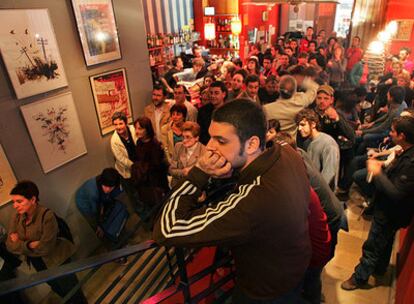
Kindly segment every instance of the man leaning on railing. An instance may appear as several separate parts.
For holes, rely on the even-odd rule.
[[[309,184],[301,157],[288,146],[276,144],[271,149],[265,150],[266,120],[262,109],[247,99],[238,99],[221,107],[214,112],[209,131],[211,137],[206,152],[185,178],[180,181],[171,193],[154,227],[154,239],[162,244],[177,246],[195,246],[224,245],[231,248],[235,261],[237,272],[237,283],[233,298],[233,303],[274,303],[296,303],[300,302],[301,281],[308,266],[311,254],[308,227]],[[204,195],[210,178],[226,178],[231,176],[237,179],[237,184],[233,191],[213,203]],[[209,206],[199,202],[204,200],[210,201]]]

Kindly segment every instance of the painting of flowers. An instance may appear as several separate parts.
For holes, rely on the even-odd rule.
[[[87,152],[81,128],[76,110],[71,93],[69,92],[33,103],[21,106],[21,110],[31,137],[39,159],[44,172],[47,173],[74,159],[79,157]]]
[[[133,122],[131,106],[130,102],[125,69],[123,68],[112,71],[96,75],[90,77],[90,80],[100,127],[102,135],[108,134],[114,130],[114,127],[112,123],[112,117],[115,112],[124,112],[127,117],[129,123]]]
[[[45,92],[62,87],[67,86],[67,81],[52,25],[49,16],[47,9],[8,9],[4,10],[0,10],[0,50],[16,95],[20,99]]]
[[[0,206],[5,204],[10,201],[10,196],[9,194],[11,190],[15,185],[17,183],[16,178],[10,165],[8,161],[2,146],[0,144]]]
[[[72,4],[78,28],[80,38],[87,67],[88,66],[102,63],[122,58],[121,54],[119,41],[112,1],[110,0],[72,0]]]

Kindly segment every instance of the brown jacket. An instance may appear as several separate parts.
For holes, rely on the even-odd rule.
[[[157,129],[155,119],[155,107],[153,103],[147,105],[144,110],[144,116],[145,116],[151,120],[154,131],[155,132],[158,139],[161,140],[161,134],[157,134]],[[162,108],[162,113],[160,121],[159,130],[161,131],[162,126],[166,125],[169,121],[170,115],[169,109],[170,111],[170,104],[166,102],[164,102]]]
[[[53,212],[40,205],[37,205],[31,222],[27,224],[24,224],[25,221],[24,216],[14,213],[9,224],[9,234],[13,233],[17,233],[19,238],[16,242],[11,242],[10,235],[7,239],[6,244],[7,248],[11,253],[33,257],[42,257],[47,267],[60,265],[70,257],[72,256],[75,250],[75,246],[68,240],[57,237],[58,231],[58,224]],[[29,249],[28,244],[32,241],[41,241],[38,247],[34,249]]]
[[[189,159],[187,159],[187,148],[180,142],[176,144],[172,158],[170,163],[169,172],[172,176],[171,186],[174,187],[178,183],[179,179],[183,177],[183,169],[185,168],[194,166],[197,162],[199,157],[206,151],[206,147],[199,142],[194,145],[196,145],[195,149]]]

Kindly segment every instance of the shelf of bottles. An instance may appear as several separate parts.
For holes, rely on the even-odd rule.
[[[221,55],[227,54],[232,55],[236,52],[238,52],[240,47],[239,40],[238,36],[232,34],[231,27],[231,21],[234,16],[215,16],[214,21],[215,19],[216,38],[209,43],[210,48],[210,52],[214,54],[223,54]]]
[[[199,39],[199,33],[188,30],[181,30],[177,33],[170,33],[166,34],[162,33],[154,34],[147,34],[147,43],[149,54],[151,67],[158,67],[163,66],[170,63],[175,56],[179,55],[180,52],[191,46],[191,44]]]

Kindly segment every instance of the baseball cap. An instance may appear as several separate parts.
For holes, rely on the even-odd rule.
[[[327,85],[323,85],[319,86],[319,87],[317,91],[317,93],[323,92],[331,96],[333,96],[335,91],[334,90],[331,86]]]

